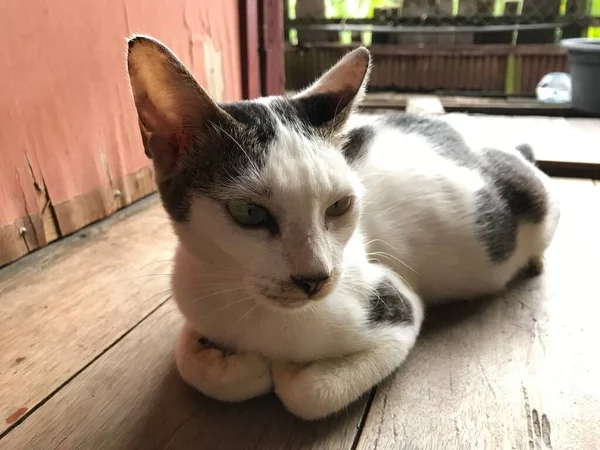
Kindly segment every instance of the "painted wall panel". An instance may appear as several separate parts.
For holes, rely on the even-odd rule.
[[[26,3],[8,0],[0,4],[0,266],[34,249],[108,215],[152,191],[150,163],[143,152],[125,68],[125,37],[133,33],[148,33],[168,44],[190,68],[201,84],[218,100],[241,99],[238,0],[116,0],[105,2],[94,0],[31,0]]]

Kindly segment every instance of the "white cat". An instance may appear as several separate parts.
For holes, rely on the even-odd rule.
[[[273,390],[291,412],[305,419],[323,418],[347,406],[389,375],[403,362],[419,334],[425,304],[460,297],[471,297],[498,292],[527,265],[541,270],[542,255],[552,239],[559,217],[558,205],[548,190],[549,179],[534,166],[531,148],[471,150],[461,135],[443,120],[405,115],[362,116],[352,113],[364,93],[370,67],[370,53],[362,47],[350,53],[305,91],[291,98],[277,97],[216,105],[169,49],[149,37],[137,36],[129,40],[128,67],[146,151],[154,162],[160,194],[179,240],[173,275],[173,295],[186,319],[175,356],[182,378],[205,394],[226,401],[241,401]]]

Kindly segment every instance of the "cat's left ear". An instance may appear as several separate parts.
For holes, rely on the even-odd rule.
[[[359,47],[346,55],[309,87],[292,98],[297,107],[303,111],[312,125],[322,130],[329,135],[339,133],[343,125],[353,110],[360,102],[364,96],[371,66],[370,52],[364,47]]]

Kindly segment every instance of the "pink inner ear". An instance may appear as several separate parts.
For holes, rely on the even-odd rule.
[[[160,113],[148,96],[145,94],[136,99],[136,104],[140,120],[146,129],[147,130],[152,133],[159,134],[165,137],[178,131],[181,127],[181,125],[173,121],[168,119],[165,115]]]

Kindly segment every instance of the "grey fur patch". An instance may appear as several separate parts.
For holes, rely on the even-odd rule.
[[[480,171],[488,185],[477,193],[476,202],[477,213],[476,222],[480,242],[485,248],[490,260],[496,263],[501,263],[510,257],[515,250],[517,233],[519,222],[540,223],[546,215],[548,208],[546,191],[544,185],[535,175],[532,168],[526,165],[517,156],[495,149],[485,149],[482,153],[482,162]]]
[[[181,154],[174,173],[159,183],[159,191],[165,208],[173,221],[182,222],[189,220],[191,201],[194,192],[202,193],[212,198],[218,199],[225,185],[230,186],[254,168],[259,170],[265,166],[269,145],[276,137],[276,121],[270,110],[264,105],[254,102],[238,102],[219,105],[236,121],[211,122],[200,130],[192,130],[193,138],[187,148],[181,150]]]
[[[269,105],[276,117],[286,126],[290,127],[299,132],[310,135],[320,135],[324,137],[328,137],[337,132],[348,117],[352,109],[351,105],[356,93],[348,89],[338,91],[325,94],[318,94],[296,98],[280,97],[272,99]]]
[[[382,281],[368,299],[370,307],[368,316],[369,322],[380,324],[391,324],[395,325],[403,323],[410,324],[414,323],[414,316],[412,306],[408,299],[403,296],[398,290],[394,288],[392,281]]]
[[[540,223],[547,214],[547,194],[543,184],[534,173],[534,169],[515,155],[495,149],[485,149],[480,152],[472,151],[459,133],[449,124],[437,118],[398,113],[383,117],[384,124],[399,128],[405,133],[413,133],[426,137],[438,154],[460,166],[479,172],[486,182],[486,186],[476,194],[476,226],[479,239],[492,262],[500,263],[510,257],[515,250],[518,227],[521,221]],[[535,160],[532,148],[525,143],[516,148],[530,162]]]
[[[417,134],[426,138],[432,145],[437,153],[460,166],[470,168],[477,168],[479,165],[479,156],[471,150],[461,135],[451,125],[437,118],[401,113],[396,113],[385,116],[385,124],[401,129],[405,133]]]
[[[375,131],[373,127],[368,125],[366,125],[353,129],[347,134],[345,143],[342,148],[342,152],[346,160],[350,165],[361,159],[366,153],[367,149],[367,145],[371,142],[375,135]]]
[[[495,189],[485,188],[476,193],[476,219],[475,221],[479,240],[484,247],[489,259],[493,262],[499,263],[507,259],[515,250],[518,221],[510,212],[506,202]]]
[[[482,154],[485,163],[482,173],[489,178],[490,183],[507,203],[510,211],[514,216],[533,223],[540,223],[547,214],[548,209],[546,188],[543,183],[534,173],[534,169],[524,163],[512,154],[495,149],[485,149]]]

